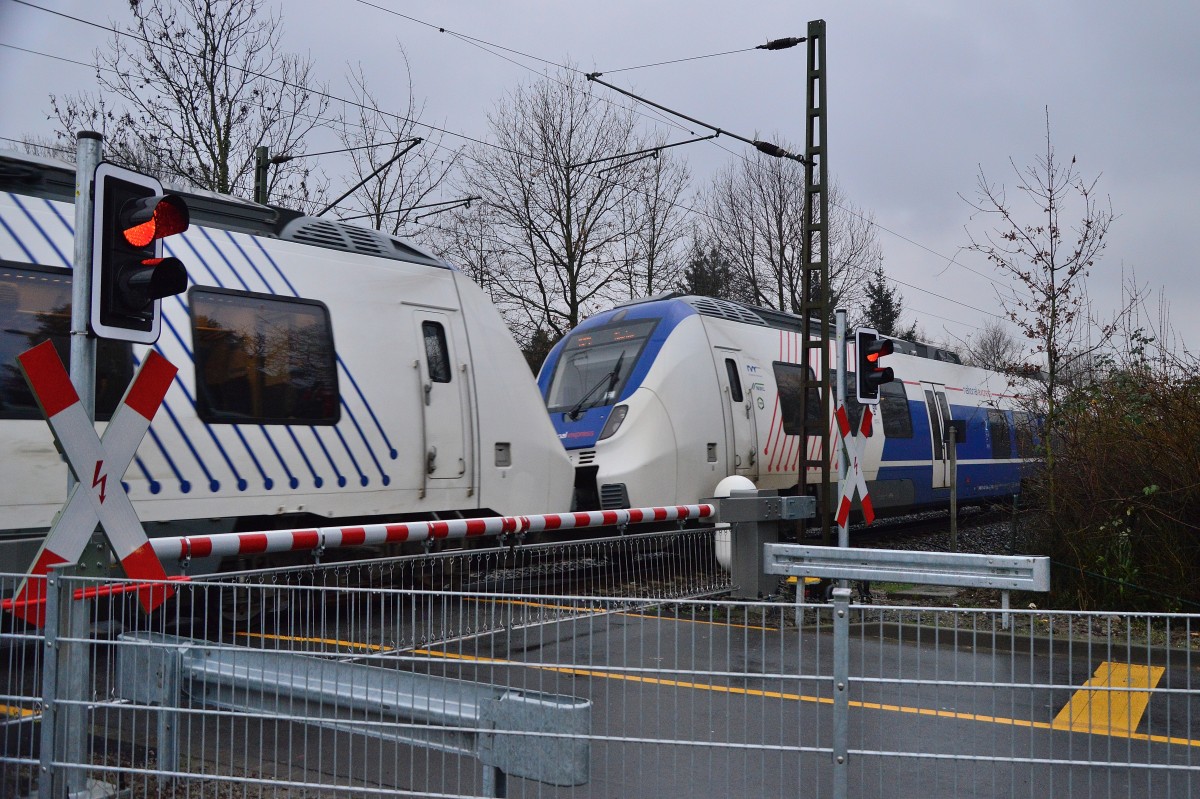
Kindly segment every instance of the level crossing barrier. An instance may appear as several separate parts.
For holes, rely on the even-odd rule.
[[[150,541],[159,560],[187,562],[194,558],[219,558],[276,553],[310,551],[318,555],[330,549],[482,538],[488,536],[518,540],[529,534],[606,527],[620,527],[647,523],[682,522],[709,518],[714,510],[710,503],[679,506],[533,515],[323,527],[254,532],[154,538]]]

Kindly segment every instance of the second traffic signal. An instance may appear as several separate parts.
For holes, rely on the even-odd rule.
[[[894,373],[891,368],[881,366],[879,359],[894,352],[894,346],[891,340],[879,335],[876,330],[868,328],[858,328],[855,333],[857,367],[856,372],[856,388],[858,401],[862,404],[879,404],[880,385],[894,381]]]
[[[189,225],[189,210],[181,197],[164,193],[157,179],[103,162],[97,169],[95,177],[91,325],[93,332],[99,337],[153,344],[159,335],[161,298],[185,292],[187,285],[187,270],[178,258],[162,257],[162,239],[186,230]]]

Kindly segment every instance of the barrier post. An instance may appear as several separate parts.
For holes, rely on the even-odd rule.
[[[774,491],[744,490],[732,490],[729,496],[712,500],[717,506],[714,522],[730,524],[731,552],[732,599],[760,599],[776,592],[779,585],[779,578],[768,573],[764,568],[764,547],[780,542],[779,521],[811,518],[815,516],[815,498],[807,496],[777,496]]]

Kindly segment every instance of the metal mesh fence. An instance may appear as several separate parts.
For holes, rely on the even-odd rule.
[[[834,606],[779,601],[737,602],[711,598],[729,584],[711,559],[712,531],[624,537],[544,547],[502,548],[239,574],[176,585],[178,595],[151,615],[141,611],[132,593],[73,602],[69,597],[98,581],[55,577],[46,629],[30,629],[5,618],[0,641],[0,797],[102,788],[132,796],[257,797],[334,796],[596,796],[649,797],[835,795],[835,695],[847,692],[849,796],[1194,796],[1200,788],[1200,687],[1196,683],[1200,637],[1197,617],[850,605],[848,635],[837,637]],[[840,688],[833,675],[840,646],[849,660],[850,679]],[[0,591],[11,596],[18,577],[1,577]]]

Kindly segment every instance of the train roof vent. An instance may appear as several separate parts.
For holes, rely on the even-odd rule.
[[[768,326],[767,322],[759,315],[743,305],[715,298],[694,296],[685,298],[687,302],[702,314],[760,326]]]
[[[282,238],[288,239],[303,243],[343,250],[353,250],[339,226],[329,221],[319,220],[308,218],[299,218],[293,225],[289,225],[290,230],[286,230]]]
[[[386,258],[423,263],[446,268],[446,264],[427,253],[394,237],[380,231],[317,218],[301,216],[288,222],[280,234],[281,239],[333,249]]]
[[[377,231],[351,226],[342,226],[342,230],[353,244],[355,251],[367,254],[383,256],[389,252],[380,239]]]

